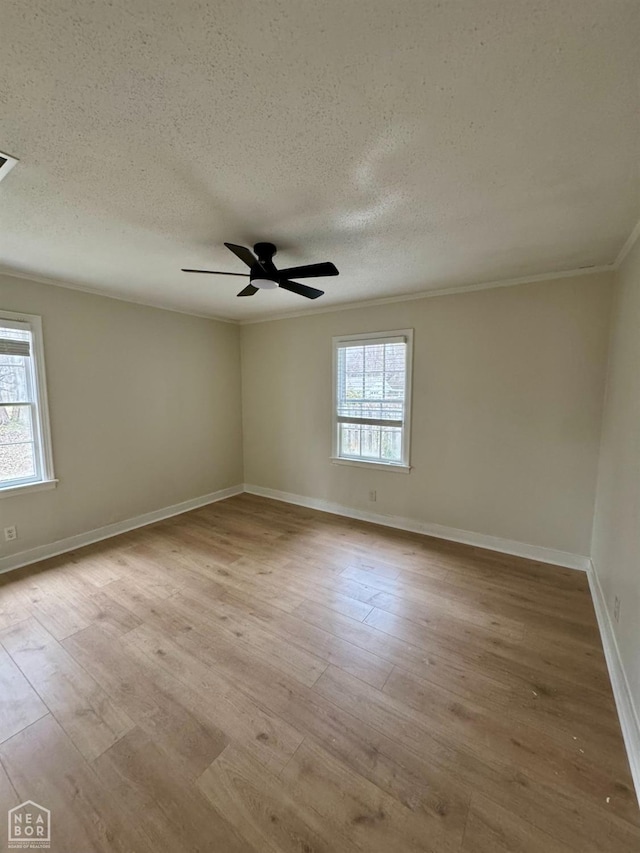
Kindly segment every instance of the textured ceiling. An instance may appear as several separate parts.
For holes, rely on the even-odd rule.
[[[402,0],[285,0],[217,0],[3,0],[0,28],[0,148],[21,161],[0,185],[0,267],[130,299],[229,318],[244,318],[612,263],[639,216],[639,123],[640,3],[636,0]],[[314,304],[283,291],[262,292],[250,299],[235,298],[243,279],[181,274],[181,265],[243,271],[241,263],[222,246],[223,240],[251,244],[260,238],[280,245],[279,266],[331,260],[341,269],[339,278],[324,279],[326,296]]]

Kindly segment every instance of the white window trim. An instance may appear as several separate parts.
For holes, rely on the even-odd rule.
[[[332,338],[332,445],[331,460],[334,464],[347,465],[405,473],[410,473],[411,425],[412,379],[413,347],[413,329],[403,329],[350,335],[336,336]],[[405,377],[405,412],[403,428],[403,455],[402,462],[385,462],[377,460],[354,459],[347,457],[339,457],[338,452],[337,381],[337,352],[340,344],[351,342],[371,342],[399,337],[406,338],[407,353]]]
[[[48,402],[42,326],[42,317],[35,315],[0,310],[0,322],[5,321],[28,324],[32,335],[33,351],[31,355],[34,367],[33,378],[35,385],[35,398],[37,402],[37,416],[35,420],[37,452],[40,460],[40,475],[37,479],[31,478],[20,481],[13,480],[5,486],[0,485],[0,498],[14,496],[31,491],[40,491],[54,488],[57,483],[54,473]]]

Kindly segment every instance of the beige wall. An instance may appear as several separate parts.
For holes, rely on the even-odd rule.
[[[0,275],[0,309],[42,315],[55,471],[60,481],[56,490],[0,498],[0,527],[17,524],[19,538],[10,544],[0,540],[1,557],[193,498],[242,482],[239,327],[231,325]]]
[[[429,522],[584,555],[589,555],[604,387],[612,276],[593,275],[364,308],[242,326],[242,347],[245,483],[331,501],[353,508]],[[415,331],[411,474],[331,464],[331,337],[335,335],[413,327]],[[368,502],[369,489],[377,490],[377,503]]]
[[[342,311],[238,327],[18,279],[0,276],[0,308],[43,316],[55,466],[60,482],[56,490],[0,499],[0,525],[17,524],[19,537],[15,543],[0,542],[1,557],[242,483],[242,420],[244,432],[245,482],[383,514],[399,516],[585,555],[589,555],[612,280],[604,274],[582,277]],[[414,327],[414,398],[411,470],[410,475],[331,464],[331,336],[406,327]],[[242,337],[242,419],[239,333]],[[377,503],[368,502],[369,489],[377,490]]]
[[[611,334],[611,344],[592,550],[593,562],[603,590],[636,709],[640,711],[640,241],[620,269],[615,287]],[[621,599],[620,620],[617,624],[613,617],[615,595]]]

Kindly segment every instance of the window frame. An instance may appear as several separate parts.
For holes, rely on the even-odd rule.
[[[336,464],[378,469],[410,474],[412,388],[413,336],[414,329],[404,329],[336,336],[332,337],[332,438],[331,461]],[[402,462],[360,459],[339,456],[339,448],[338,393],[337,367],[338,363],[338,350],[341,344],[362,341],[378,341],[383,342],[387,339],[397,338],[404,336],[406,343],[404,418],[402,428]]]
[[[19,495],[29,491],[36,491],[54,488],[58,481],[55,477],[54,472],[44,353],[42,318],[38,315],[7,311],[0,308],[0,326],[6,322],[8,327],[17,327],[26,326],[31,334],[32,351],[30,354],[31,368],[28,380],[32,387],[32,398],[29,402],[32,408],[32,421],[35,434],[34,450],[38,469],[34,477],[10,480],[4,484],[0,483],[0,498]]]

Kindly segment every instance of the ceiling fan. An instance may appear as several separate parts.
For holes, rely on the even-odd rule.
[[[250,274],[242,273],[189,269],[182,269],[183,272],[241,276],[250,277],[250,283],[236,295],[240,297],[253,295],[261,289],[274,289],[278,287],[310,299],[315,299],[323,295],[324,291],[295,282],[290,278],[309,278],[338,275],[339,271],[334,264],[329,262],[312,264],[280,270],[276,269],[272,259],[278,249],[274,244],[265,242],[255,243],[253,254],[247,247],[225,242],[225,246],[229,249],[250,268]]]

